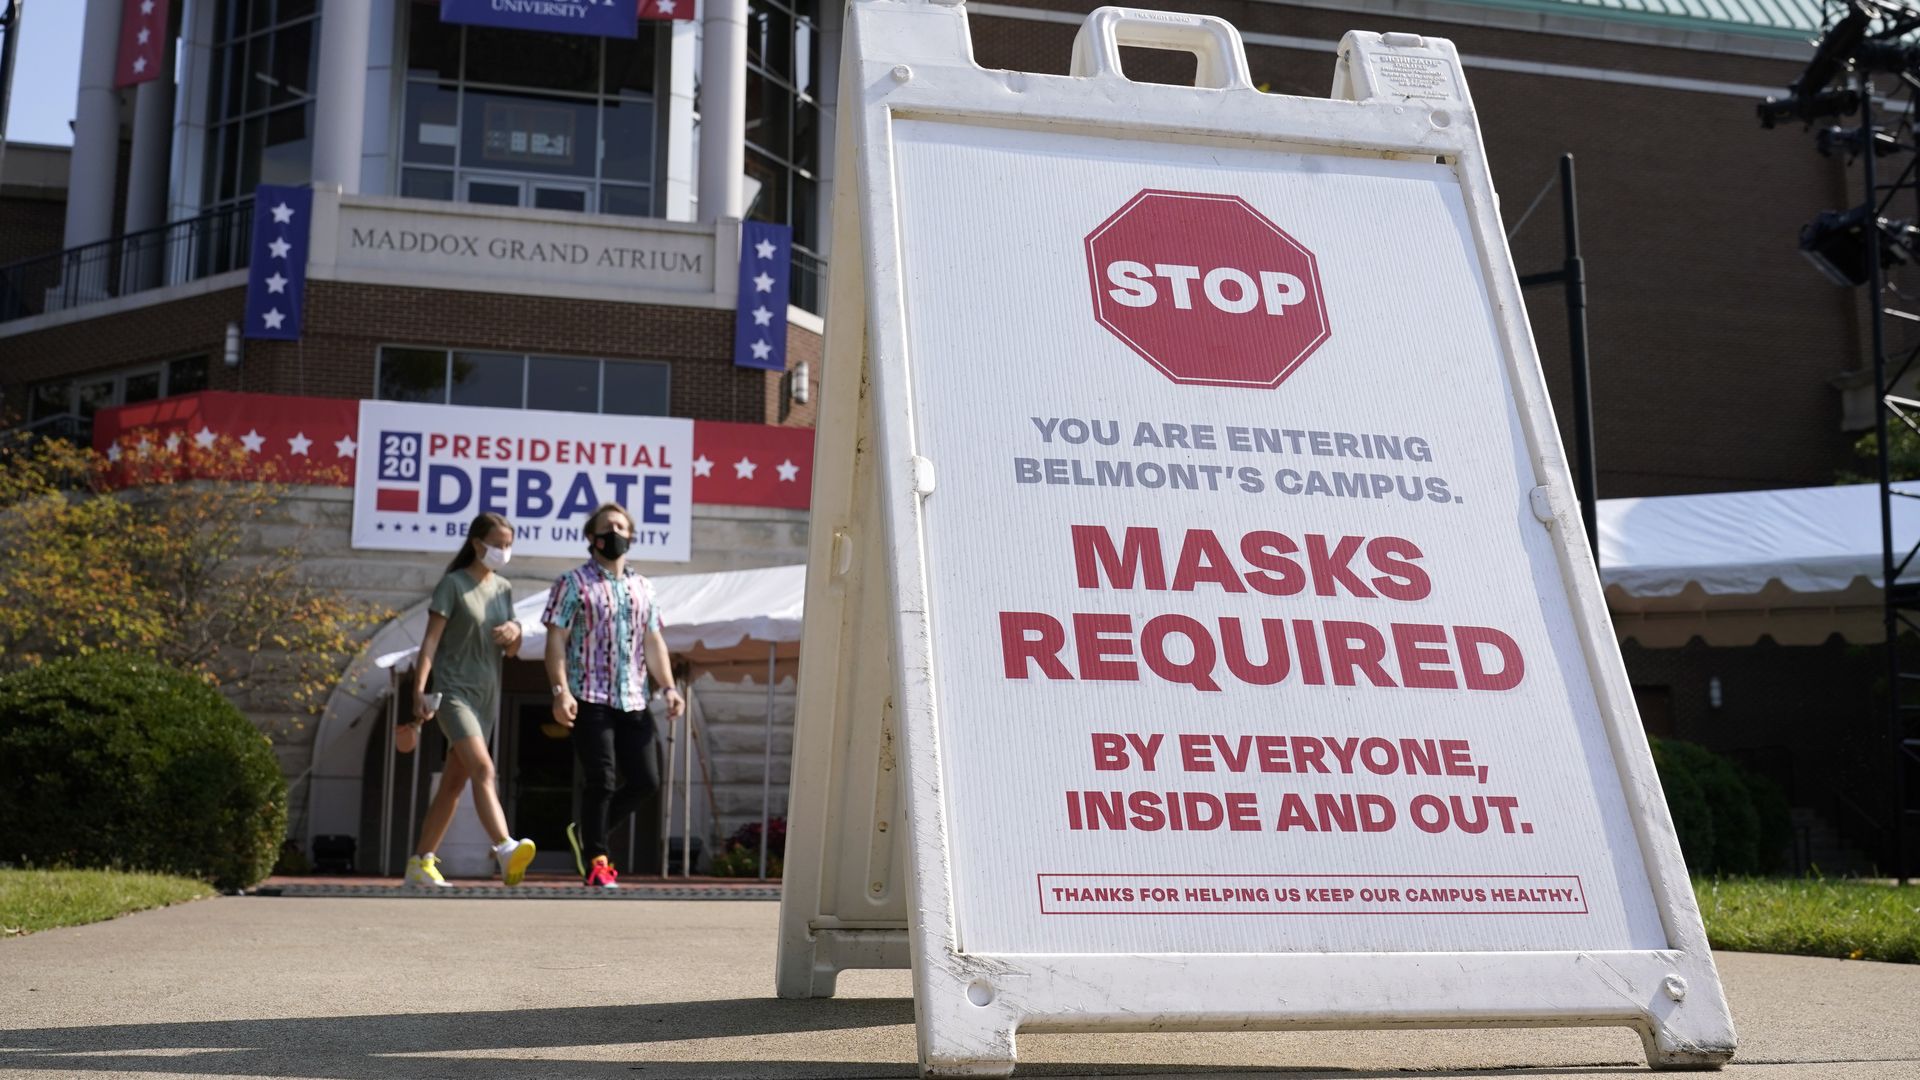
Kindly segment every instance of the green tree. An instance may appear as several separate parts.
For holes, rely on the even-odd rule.
[[[298,527],[292,542],[266,548],[257,542],[287,493],[286,479],[233,444],[152,443],[114,460],[58,440],[43,440],[0,453],[0,548],[9,554],[0,564],[0,671],[31,667],[53,658],[119,652],[148,655],[233,694],[247,693],[256,704],[284,703],[287,712],[316,712],[364,633],[385,615],[355,603],[303,571]]]

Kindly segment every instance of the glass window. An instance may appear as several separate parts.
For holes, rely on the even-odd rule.
[[[122,404],[132,404],[156,400],[161,397],[162,372],[157,370],[128,375],[125,380]]]
[[[456,405],[519,408],[523,405],[524,380],[524,359],[521,355],[477,352],[456,352],[452,354],[450,403]]]
[[[566,99],[468,91],[464,99],[462,165],[471,168],[592,176],[595,170],[594,149],[598,139],[594,105]]]
[[[82,417],[90,420],[99,410],[115,405],[115,379],[108,378],[102,380],[80,383],[76,400],[76,412]]]
[[[297,185],[305,183],[310,178],[312,106],[301,106],[269,113],[265,118],[264,139],[260,168],[262,183]]]
[[[653,214],[651,188],[621,186],[608,184],[602,186],[600,207],[601,213],[629,216],[645,217]]]
[[[378,378],[377,396],[381,399],[414,402],[445,403],[447,399],[447,378],[448,356],[444,351],[396,348],[381,349]]]
[[[441,184],[409,179],[413,166],[453,167],[453,198],[505,203],[505,185],[521,181],[514,205],[549,206],[571,210],[651,215],[656,143],[657,25],[644,22],[636,39],[608,39],[442,24],[430,0],[409,3],[408,76],[403,116],[401,184],[420,183],[421,197],[440,198]],[[547,192],[526,185],[527,174],[571,177],[587,182],[583,191]],[[644,193],[603,191],[608,182],[645,187]]]
[[[610,95],[652,95],[655,83],[655,40],[646,28],[648,24],[642,22],[642,31],[636,39],[606,39],[605,77],[603,81],[604,92]]]
[[[645,182],[652,181],[654,108],[651,102],[627,101],[609,101],[604,110],[604,138],[602,172],[603,178]]]
[[[466,77],[470,82],[593,94],[599,87],[600,38],[586,35],[529,33],[519,30],[469,26],[466,33]]]
[[[411,164],[454,165],[458,141],[458,94],[455,86],[438,83],[412,82],[407,85],[404,119],[404,157]]]
[[[468,181],[465,201],[475,204],[515,207],[520,206],[521,186],[518,182],[500,182]]]
[[[208,357],[203,355],[178,359],[169,362],[167,369],[166,390],[168,397],[206,390],[210,385]]]
[[[450,201],[454,199],[454,177],[453,172],[410,168],[403,171],[401,193],[404,197]]]
[[[604,390],[602,411],[609,414],[662,416],[670,414],[669,388],[670,366],[665,364],[634,362],[606,361],[604,365],[603,386]]]
[[[36,384],[30,391],[28,421],[36,421],[47,417],[68,413],[72,407],[73,384],[69,381]]]
[[[582,188],[560,188],[545,186],[536,182],[533,186],[533,206],[538,209],[584,212],[587,208],[587,192]]]
[[[267,76],[270,104],[281,105],[307,101],[313,97],[312,74],[315,68],[318,35],[316,22],[309,21],[285,27],[274,36],[272,60]]]
[[[414,2],[411,7],[408,41],[408,75],[458,79],[462,29],[457,24],[444,24],[439,20],[437,8]]]
[[[536,356],[528,359],[527,408],[591,413],[598,411],[600,363],[595,360]]]

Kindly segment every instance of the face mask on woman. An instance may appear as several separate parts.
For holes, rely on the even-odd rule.
[[[483,565],[490,570],[499,570],[508,565],[511,559],[511,548],[497,548],[490,545],[482,544],[480,560]]]

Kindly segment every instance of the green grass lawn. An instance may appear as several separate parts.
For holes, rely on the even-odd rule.
[[[94,870],[55,871],[0,869],[0,938],[57,927],[78,925],[110,919],[127,913],[212,896],[213,889],[201,881],[164,875]]]
[[[1890,884],[1826,879],[1700,879],[1693,883],[1712,948],[1736,951],[1765,952],[1920,964],[1920,886],[1897,887]]]

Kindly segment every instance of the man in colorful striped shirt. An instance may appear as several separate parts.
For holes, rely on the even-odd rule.
[[[579,822],[567,826],[578,868],[588,886],[617,888],[617,873],[610,861],[607,842],[608,825],[632,813],[658,786],[654,722],[648,710],[648,671],[664,690],[670,717],[678,717],[686,706],[673,681],[668,650],[661,632],[661,617],[650,581],[626,564],[634,525],[623,507],[609,502],[591,514],[585,529],[592,558],[555,581],[542,619],[549,629],[544,658],[552,687],[554,720],[570,729],[584,779]]]

